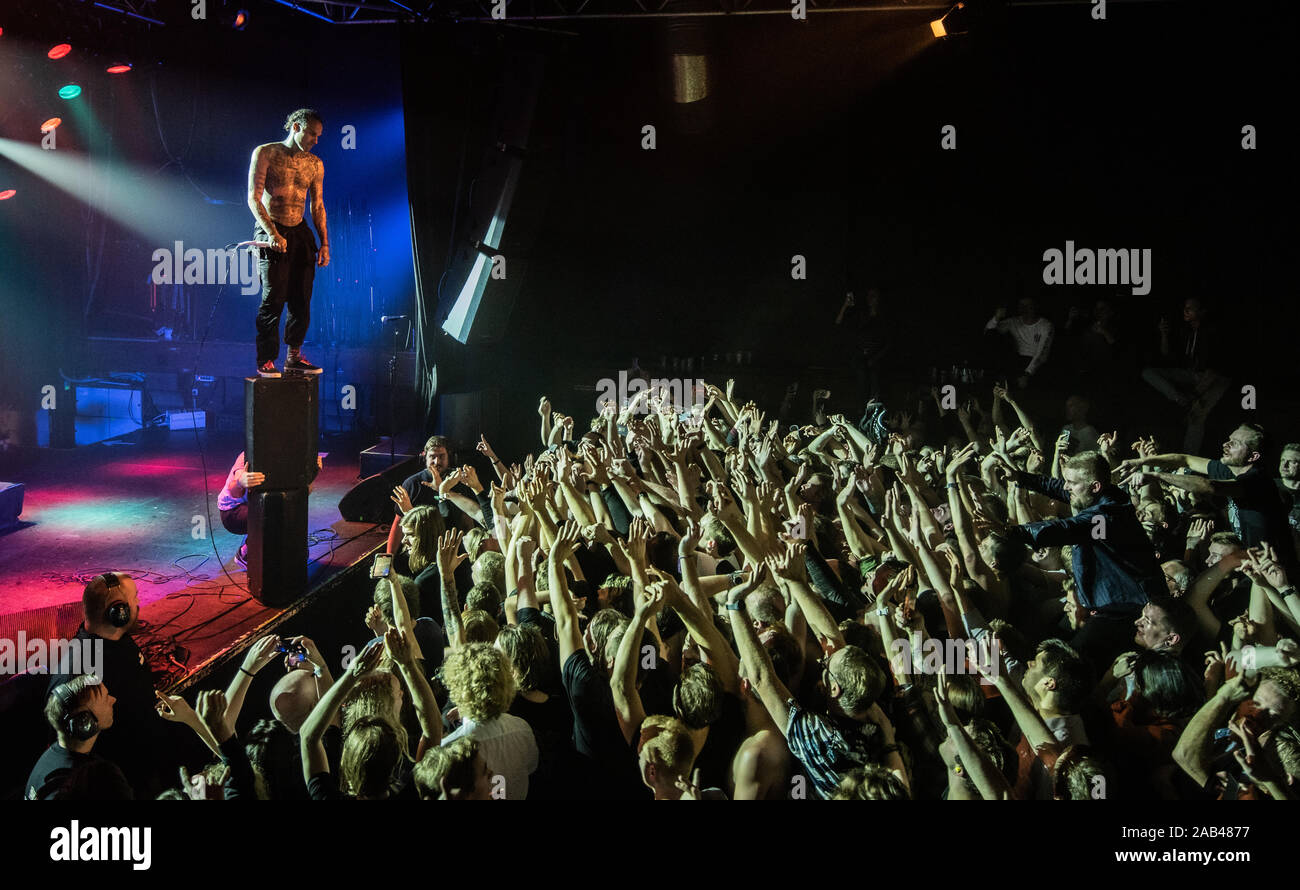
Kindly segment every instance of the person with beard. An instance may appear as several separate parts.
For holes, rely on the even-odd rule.
[[[1003,454],[999,456],[1004,467],[1022,487],[1070,504],[1074,514],[1068,518],[1040,521],[1007,528],[1006,537],[1034,548],[1071,545],[1072,568],[1077,598],[1089,617],[1069,641],[1072,647],[1095,665],[1107,665],[1131,643],[1134,623],[1149,598],[1164,593],[1166,586],[1162,570],[1128,494],[1111,483],[1110,463],[1098,452],[1091,451],[1067,459],[1060,479],[1018,471]]]
[[[1117,470],[1130,474],[1129,481],[1141,486],[1153,481],[1197,495],[1210,495],[1227,498],[1229,521],[1233,530],[1249,549],[1268,542],[1277,550],[1280,562],[1293,574],[1300,569],[1288,519],[1289,507],[1264,469],[1265,435],[1263,428],[1255,423],[1243,423],[1234,430],[1222,447],[1222,460],[1215,460],[1188,454],[1163,454],[1122,461]],[[1143,466],[1189,469],[1194,476],[1165,472],[1143,472]]]

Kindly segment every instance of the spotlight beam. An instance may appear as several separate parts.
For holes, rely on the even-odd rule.
[[[87,156],[65,150],[46,151],[32,144],[0,137],[0,155],[73,197],[91,206],[124,227],[157,245],[164,246],[187,238],[186,220],[192,227],[198,201],[190,187],[182,187],[155,176],[153,170],[123,163],[103,160],[90,160]]]

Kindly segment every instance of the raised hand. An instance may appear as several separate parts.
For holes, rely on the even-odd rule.
[[[1044,455],[1036,449],[1032,449],[1026,459],[1026,472],[1032,474],[1037,474],[1043,469],[1046,462]]]
[[[375,638],[365,645],[349,666],[348,675],[354,680],[358,679],[377,668],[385,651],[384,642],[381,638]]]
[[[1289,586],[1290,582],[1286,570],[1278,560],[1277,554],[1272,545],[1267,542],[1263,544],[1259,568],[1265,580],[1276,590],[1282,590]]]
[[[597,522],[597,524],[585,526],[582,530],[582,539],[586,540],[587,547],[596,547],[602,544],[610,544],[614,543],[614,535],[611,535],[609,530]]]
[[[710,498],[710,512],[721,519],[725,517],[729,519],[744,520],[740,510],[724,486],[716,482],[709,482]]]
[[[281,638],[277,635],[266,635],[256,641],[246,654],[242,665],[243,669],[249,673],[255,674],[276,658],[281,644]]]
[[[390,628],[384,635],[384,644],[388,654],[394,663],[408,668],[414,665],[414,661],[408,638],[400,628]]]
[[[806,544],[792,541],[787,543],[783,550],[766,557],[765,564],[774,577],[795,583],[805,582],[807,578],[805,559]]]
[[[471,465],[464,465],[460,470],[461,479],[469,486],[472,491],[477,492],[481,491],[483,487],[479,479],[476,469]]]
[[[365,621],[367,628],[371,630],[375,637],[381,637],[389,630],[389,625],[384,617],[382,612],[378,605],[372,604],[367,611]]]
[[[230,738],[234,731],[226,716],[227,708],[227,698],[223,690],[206,690],[199,693],[197,700],[197,714],[199,719],[208,729],[220,745]]]
[[[538,411],[539,415],[544,418],[548,416],[552,413],[552,409],[551,404],[546,396],[542,396],[539,402]]]
[[[685,520],[685,531],[679,541],[679,556],[684,557],[694,555],[698,548],[703,532],[702,524],[687,516]]]
[[[459,552],[463,539],[463,533],[455,528],[444,532],[438,540],[437,563],[440,576],[445,579],[450,578],[458,566],[468,557],[466,553]]]
[[[975,443],[969,443],[955,453],[948,462],[945,468],[945,476],[949,482],[955,482],[958,477],[963,466],[975,456],[976,448]]]
[[[626,543],[626,550],[630,560],[639,565],[646,565],[646,546],[652,534],[651,525],[645,519],[637,517],[630,522],[628,536]]]
[[[1030,432],[1026,427],[1020,426],[1015,430],[1007,441],[1007,445],[1009,449],[1017,449],[1030,438]]]
[[[650,583],[641,592],[635,603],[634,608],[636,612],[642,619],[658,614],[666,604],[667,595],[666,590],[667,582],[661,580]]]
[[[180,722],[192,727],[198,727],[199,719],[196,713],[181,695],[168,695],[155,691],[158,701],[155,706],[156,712],[165,720],[172,722]]]
[[[573,553],[582,537],[582,529],[576,521],[568,520],[559,527],[555,540],[552,546],[551,555],[554,560],[563,560]],[[633,522],[642,521],[634,519]]]
[[[414,508],[409,494],[403,486],[399,485],[393,489],[391,498],[397,509],[399,516],[404,515]]]

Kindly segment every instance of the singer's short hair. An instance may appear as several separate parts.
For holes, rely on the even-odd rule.
[[[292,112],[287,118],[283,128],[287,131],[292,131],[293,125],[298,123],[304,130],[308,123],[313,121],[319,123],[323,126],[323,120],[320,115],[315,109],[307,108],[301,108]]]

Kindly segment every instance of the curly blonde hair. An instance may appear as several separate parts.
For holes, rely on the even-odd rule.
[[[443,682],[461,714],[480,724],[507,712],[517,691],[516,681],[508,656],[488,643],[472,643],[450,653],[442,669]]]

